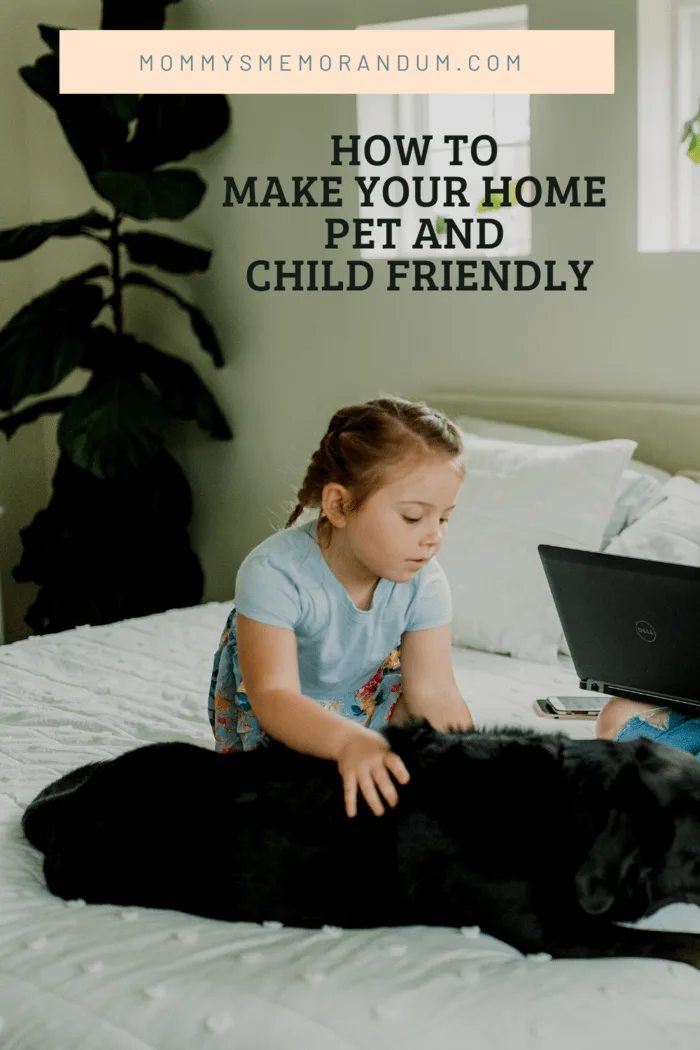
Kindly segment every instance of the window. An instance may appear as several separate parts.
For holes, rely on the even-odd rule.
[[[400,218],[401,226],[394,237],[395,249],[380,246],[384,238],[382,233],[375,234],[375,247],[360,250],[363,258],[393,258],[397,257],[434,258],[529,255],[531,250],[531,209],[513,202],[510,207],[494,209],[493,216],[503,225],[503,240],[495,248],[479,247],[477,225],[471,224],[471,245],[465,246],[470,225],[462,220],[489,217],[489,210],[480,210],[485,196],[484,176],[491,176],[494,188],[500,186],[502,177],[510,177],[513,183],[530,173],[530,95],[357,95],[358,132],[363,142],[372,135],[383,135],[393,141],[393,135],[403,135],[405,144],[414,137],[422,148],[423,136],[434,136],[420,164],[414,150],[410,164],[400,164],[393,150],[391,160],[381,167],[367,163],[362,155],[359,173],[364,179],[379,178],[373,197],[374,208],[360,207],[360,218]],[[526,4],[490,10],[357,27],[361,29],[528,29],[528,9]],[[412,191],[412,178],[422,177],[422,203],[416,203],[413,190],[405,204],[398,207],[384,201],[378,192],[387,182],[399,176],[405,179]],[[455,194],[447,203],[445,177],[467,179],[466,207]],[[477,163],[487,159],[491,152],[488,142],[479,143],[476,162],[471,157],[469,144],[480,135],[490,135],[498,146],[495,162],[485,165]],[[424,239],[420,248],[414,245],[423,219],[428,218],[440,244],[437,248]],[[451,164],[453,146],[444,142],[444,135],[467,134],[470,142],[460,146],[460,165]],[[391,202],[400,201],[400,185],[389,183],[385,189]],[[484,230],[488,243],[494,239],[494,227]],[[440,188],[436,201],[432,203],[433,186]]]
[[[700,171],[687,154],[691,140],[681,141],[685,124],[693,119],[700,109],[700,3],[695,0],[637,0],[638,22],[638,250],[644,252],[700,251]],[[696,122],[693,130],[700,131],[700,125]]]

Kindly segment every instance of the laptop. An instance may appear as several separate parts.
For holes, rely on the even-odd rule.
[[[700,715],[700,568],[544,545],[537,547],[582,689],[633,699]]]

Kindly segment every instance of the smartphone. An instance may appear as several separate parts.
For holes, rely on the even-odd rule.
[[[535,701],[534,706],[535,711],[540,717],[560,719],[583,719],[596,720],[602,707],[583,707],[587,702],[586,698],[569,697],[567,698],[554,698],[558,700],[565,699],[569,701],[576,700],[577,706],[555,710],[550,703],[550,698],[540,698]]]
[[[565,714],[570,712],[591,711],[599,712],[607,704],[609,697],[604,695],[591,693],[587,694],[574,696],[568,696],[550,695],[546,697],[547,702],[554,711],[560,714]]]

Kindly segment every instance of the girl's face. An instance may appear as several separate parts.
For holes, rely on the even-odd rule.
[[[444,538],[450,514],[454,507],[464,475],[461,459],[436,455],[428,455],[389,469],[384,482],[357,511],[348,515],[344,530],[346,544],[354,556],[370,571],[393,582],[408,582],[422,566],[439,551]]]

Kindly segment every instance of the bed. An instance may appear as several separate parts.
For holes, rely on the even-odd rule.
[[[43,884],[40,857],[23,840],[18,822],[24,805],[50,780],[86,761],[110,757],[143,743],[176,739],[213,746],[205,710],[211,662],[229,605],[215,603],[103,627],[88,627],[0,647],[0,1047],[4,1050],[230,1050],[377,1050],[395,1046],[407,1050],[439,1045],[442,1050],[562,1050],[612,1050],[627,1042],[638,1050],[685,1048],[696,1043],[700,1026],[700,974],[685,966],[654,960],[555,960],[526,956],[475,929],[325,930],[314,932],[280,928],[272,915],[264,925],[218,923],[175,913],[61,902],[50,895]],[[550,666],[462,648],[453,650],[457,681],[479,725],[511,723],[583,737],[594,736],[593,722],[555,722],[537,718],[531,706],[536,695],[577,692],[577,680],[568,657]],[[647,926],[700,931],[700,909],[680,904],[658,913]],[[670,447],[656,461],[678,469]],[[360,892],[373,892],[370,872]],[[465,799],[465,817],[478,800]]]

